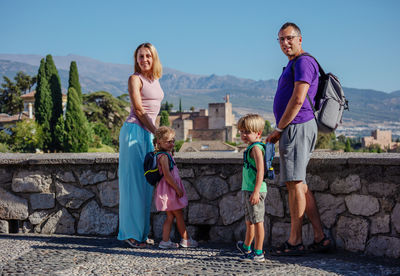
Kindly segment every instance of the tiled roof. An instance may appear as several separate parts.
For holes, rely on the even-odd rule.
[[[180,150],[180,152],[190,152],[199,151],[197,152],[206,151],[229,151],[233,152],[237,151],[237,148],[221,141],[194,141],[190,142],[185,142],[182,146]]]

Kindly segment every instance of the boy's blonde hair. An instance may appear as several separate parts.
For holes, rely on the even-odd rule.
[[[265,121],[260,115],[256,114],[248,114],[243,117],[239,119],[237,126],[239,131],[262,132],[264,129],[265,125]]]
[[[162,66],[156,49],[151,43],[145,42],[147,43],[143,43],[138,46],[134,53],[134,65],[135,73],[141,73],[141,70],[139,65],[137,62],[137,55],[140,48],[146,48],[151,52],[153,60],[152,70],[152,74],[155,80],[156,79],[160,79],[162,76]]]
[[[154,135],[153,144],[155,148],[155,151],[161,151],[161,150],[158,146],[157,141],[165,139],[168,135],[172,134],[174,136],[175,136],[175,132],[172,128],[165,126],[160,126],[156,131]]]

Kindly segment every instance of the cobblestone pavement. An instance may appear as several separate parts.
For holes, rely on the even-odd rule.
[[[12,234],[8,235],[0,235],[0,275],[286,275],[400,275],[400,260],[371,257],[337,251],[333,253],[321,255],[313,254],[300,257],[274,257],[268,256],[264,263],[248,263],[240,261],[234,245],[226,244],[200,243],[200,247],[196,249],[185,249],[163,250],[159,249],[155,246],[144,249],[134,249],[113,237],[104,238],[100,237],[65,236],[60,235],[46,236]]]

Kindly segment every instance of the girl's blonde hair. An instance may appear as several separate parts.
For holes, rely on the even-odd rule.
[[[156,131],[154,135],[153,143],[156,152],[161,151],[163,150],[161,149],[160,149],[157,142],[160,140],[166,139],[167,137],[168,136],[172,134],[174,136],[175,136],[175,132],[172,128],[165,126],[160,126]]]
[[[154,79],[160,79],[162,75],[162,66],[160,61],[158,55],[156,48],[150,43],[146,42],[139,45],[136,49],[134,53],[134,67],[135,73],[142,73],[139,65],[137,61],[137,56],[139,49],[143,47],[149,49],[152,55],[153,61],[152,71],[152,75]]]
[[[237,126],[239,131],[262,132],[264,129],[265,125],[265,121],[260,115],[256,114],[248,114],[243,117],[239,119]]]

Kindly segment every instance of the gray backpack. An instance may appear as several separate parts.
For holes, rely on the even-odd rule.
[[[296,57],[292,65],[292,71],[294,77],[294,70],[297,59],[302,56],[310,56],[316,61],[319,67],[319,78],[318,89],[315,98],[315,107],[312,102],[307,92],[307,98],[312,108],[318,127],[318,132],[327,133],[337,130],[335,129],[342,123],[343,111],[348,109],[348,102],[345,97],[340,83],[337,77],[331,73],[326,74],[316,59],[308,53],[304,53]]]

